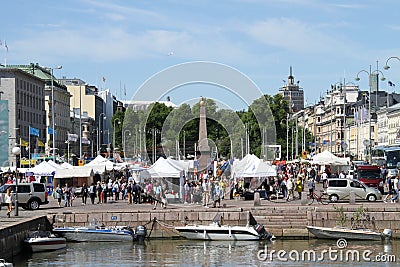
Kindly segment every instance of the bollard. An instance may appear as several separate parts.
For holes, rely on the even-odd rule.
[[[260,200],[260,194],[259,192],[255,192],[254,195],[254,206],[259,206],[261,205]]]
[[[349,204],[355,204],[355,192],[354,191],[350,191],[349,196]]]
[[[308,192],[304,191],[302,191],[301,194],[301,205],[307,205],[308,201]]]

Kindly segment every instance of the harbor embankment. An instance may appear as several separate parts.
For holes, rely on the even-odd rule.
[[[342,224],[350,226],[351,218],[358,213],[361,207],[365,210],[369,220],[366,224],[379,231],[389,227],[393,232],[393,238],[400,239],[400,204],[389,204],[364,202],[355,204],[343,203],[325,205],[315,204],[309,206],[294,202],[275,202],[263,201],[257,206],[253,201],[233,200],[225,200],[223,208],[206,208],[200,205],[194,205],[177,203],[168,205],[167,209],[161,209],[153,210],[151,204],[137,204],[129,205],[124,201],[111,201],[105,204],[93,205],[89,204],[85,206],[78,204],[72,207],[58,207],[53,203],[36,211],[21,210],[18,217],[13,216],[9,218],[0,217],[0,256],[8,258],[19,253],[23,247],[23,241],[30,230],[37,229],[40,224],[42,229],[49,229],[53,226],[84,226],[96,221],[105,225],[127,225],[133,227],[140,225],[146,225],[150,238],[178,238],[179,236],[173,227],[188,224],[209,224],[217,213],[222,213],[222,223],[230,225],[245,225],[247,221],[247,212],[250,211],[258,222],[265,225],[266,229],[280,239],[306,239],[314,237],[305,228],[309,225],[329,227]]]

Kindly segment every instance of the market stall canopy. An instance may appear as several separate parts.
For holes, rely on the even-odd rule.
[[[179,166],[171,164],[168,160],[161,157],[152,165],[152,166],[145,171],[143,172],[148,172],[148,173],[152,178],[167,177],[181,177],[181,172],[182,174],[183,169],[179,168]]]
[[[50,161],[47,161],[47,163],[56,169],[61,169],[64,168],[60,165],[56,163],[52,160],[48,160]]]
[[[36,176],[53,176],[57,169],[57,168],[53,166],[49,163],[45,161],[44,161],[32,168],[30,168],[25,172],[32,174]],[[61,170],[61,167],[60,168]]]
[[[65,162],[60,165],[60,166],[65,169],[72,169],[74,166],[66,162]]]
[[[54,176],[55,179],[72,178],[76,178],[93,177],[94,175],[94,173],[92,167],[82,166],[76,166],[71,169],[61,169],[57,170]]]
[[[348,158],[341,158],[336,156],[330,152],[326,150],[322,152],[313,156],[312,158],[312,162],[313,164],[324,165],[349,165],[350,159]]]
[[[97,157],[87,164],[84,166],[89,166],[93,167],[94,171],[98,173],[102,173],[106,170],[113,170],[114,166],[114,163],[105,158],[100,155],[97,156]]]
[[[248,154],[243,159],[239,161],[235,161],[233,165],[233,177],[265,177],[276,176],[277,172],[276,167],[272,165],[268,162],[266,162],[258,158],[257,156]]]

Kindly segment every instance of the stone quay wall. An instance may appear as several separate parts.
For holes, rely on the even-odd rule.
[[[24,241],[27,237],[30,230],[38,230],[40,226],[40,230],[50,229],[51,226],[46,216],[39,216],[32,218],[26,219],[11,224],[5,225],[0,226],[0,258],[9,259],[20,253],[25,247]]]
[[[333,227],[335,225],[339,226],[339,212],[335,209],[333,205],[303,206],[281,206],[268,206],[240,208],[214,209],[195,208],[183,210],[165,210],[145,211],[141,210],[123,211],[109,211],[58,213],[48,214],[48,218],[56,227],[65,226],[84,226],[96,221],[108,225],[125,225],[133,227],[140,225],[146,225],[150,238],[177,238],[179,236],[174,227],[186,224],[209,224],[218,212],[222,214],[222,224],[233,225],[245,225],[247,221],[247,211],[250,211],[257,221],[265,226],[266,229],[278,238],[291,239],[307,239],[313,237],[306,228],[307,225]],[[393,238],[400,239],[400,206],[394,205],[384,207],[380,206],[369,207],[367,213],[371,219],[370,228],[374,228],[379,231],[389,227],[393,232]],[[338,204],[336,207],[343,207],[343,213],[348,219],[345,226],[350,227],[350,219],[357,211],[360,205],[342,205]]]

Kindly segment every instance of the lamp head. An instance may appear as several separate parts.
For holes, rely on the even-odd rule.
[[[382,76],[381,81],[385,81],[386,79],[387,78],[383,77]]]
[[[390,66],[389,65],[385,65],[383,68],[386,70],[390,69]]]
[[[355,78],[356,81],[360,81],[360,78],[358,77]]]

